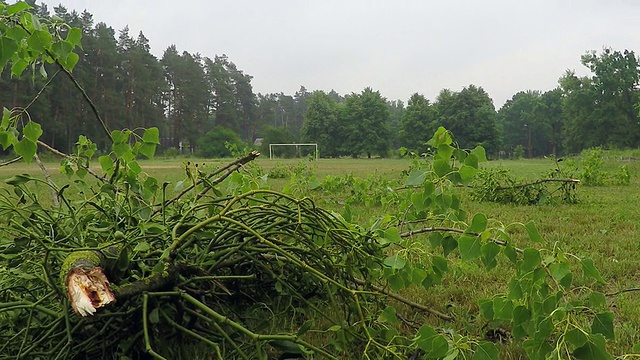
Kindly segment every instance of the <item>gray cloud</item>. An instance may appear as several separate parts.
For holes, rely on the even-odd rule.
[[[80,12],[85,9],[92,13],[96,22],[103,21],[118,30],[128,24],[133,35],[142,30],[150,40],[153,53],[160,58],[167,45],[175,44],[180,51],[198,52],[209,57],[224,53],[243,70],[254,77],[253,83],[255,92],[282,92],[293,94],[302,84],[308,89],[335,90],[343,94],[360,91],[367,86],[373,87],[389,99],[407,100],[412,93],[419,92],[433,100],[442,88],[457,90],[472,83],[486,89],[498,107],[518,91],[532,89],[545,91],[553,88],[566,69],[574,69],[581,74],[587,73],[578,60],[586,50],[601,50],[605,45],[618,49],[637,49],[640,36],[640,24],[637,20],[640,2],[629,0],[600,1],[596,0],[488,1],[461,0],[455,1],[410,0],[390,1],[341,0],[315,1],[277,1],[247,0],[229,1],[185,0],[180,2],[161,0],[152,1],[118,0],[105,1],[65,0],[63,6]],[[60,1],[43,1],[51,8]]]

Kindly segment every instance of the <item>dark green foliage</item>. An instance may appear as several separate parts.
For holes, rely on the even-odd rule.
[[[302,137],[305,142],[317,143],[318,145],[320,156],[325,157],[336,157],[338,154],[340,135],[337,130],[339,122],[339,117],[338,104],[329,95],[322,91],[314,91],[307,102],[307,110],[304,117],[304,124],[302,130]]]
[[[269,144],[288,144],[295,143],[295,137],[289,132],[287,128],[283,128],[267,127],[263,132],[263,142],[260,149],[261,153],[268,155],[270,154]],[[282,157],[289,158],[297,156],[296,147],[292,146],[273,147],[273,157]]]
[[[527,158],[549,155],[556,155],[562,151],[561,144],[562,140],[561,134],[563,124],[562,113],[561,92],[559,88],[543,93],[535,91],[519,92],[504,104],[497,114],[497,121],[501,130],[502,147],[508,157],[519,158],[516,154],[517,149],[523,149]]]
[[[489,154],[496,154],[500,146],[500,137],[497,126],[495,109],[492,101],[488,94],[480,87],[471,85],[458,92],[453,92],[449,90],[442,90],[438,96],[435,106],[437,114],[436,121],[437,126],[443,126],[451,131],[456,136],[455,141],[463,148],[472,148],[478,145],[483,146]]]
[[[605,146],[618,148],[635,147],[640,143],[640,128],[638,124],[638,115],[634,105],[638,104],[640,76],[640,63],[633,51],[614,51],[607,48],[602,53],[590,52],[582,56],[581,63],[594,73],[592,77],[577,77],[574,72],[568,71],[559,81],[564,94],[563,110],[566,118],[565,135],[565,145],[570,152],[576,153],[586,148],[601,146]]]
[[[426,151],[426,142],[428,138],[436,129],[436,113],[435,109],[424,96],[416,93],[412,95],[408,102],[407,107],[403,113],[402,117],[399,140],[402,145],[412,151],[416,151],[419,153]]]
[[[198,139],[197,144],[197,154],[202,157],[209,158],[223,158],[232,156],[231,152],[228,148],[227,144],[233,145],[240,149],[244,147],[244,144],[236,133],[229,129],[222,127],[216,127]]]
[[[359,94],[352,94],[346,98],[342,110],[338,127],[339,133],[338,137],[341,139],[340,148],[341,154],[357,157],[363,155],[370,157],[374,155],[386,157],[389,150],[389,144],[390,133],[388,121],[389,115],[389,111],[385,100],[378,91],[374,91],[370,88],[366,88]]]

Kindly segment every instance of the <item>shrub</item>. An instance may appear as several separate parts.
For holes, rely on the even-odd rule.
[[[228,147],[224,144],[227,143],[234,145],[238,148],[243,148],[244,145],[239,136],[232,130],[225,128],[219,127],[208,132],[197,140],[197,155],[206,158],[216,158],[231,157],[232,154]]]

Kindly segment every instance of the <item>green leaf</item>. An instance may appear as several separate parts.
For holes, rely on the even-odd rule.
[[[567,275],[571,272],[569,265],[570,264],[564,263],[553,263],[549,265],[550,275],[557,281],[561,280]]]
[[[476,155],[470,154],[464,159],[464,165],[466,165],[473,168],[473,169],[477,169],[479,168],[478,163],[478,159]]]
[[[458,240],[458,244],[461,257],[462,261],[469,261],[478,258],[482,255],[481,248],[481,240],[479,236],[462,235]]]
[[[67,36],[65,40],[67,41],[75,47],[76,46],[81,46],[82,30],[78,28],[70,28],[68,32]]]
[[[513,317],[513,302],[507,298],[496,297],[493,301],[493,307],[494,319],[499,320],[511,320]]]
[[[524,225],[528,233],[531,240],[535,242],[540,242],[543,240],[536,227],[534,221],[530,221]]]
[[[17,41],[18,42],[20,41],[29,35],[25,30],[20,27],[12,27],[5,32],[5,36]]]
[[[448,235],[443,238],[441,242],[443,250],[443,253],[445,257],[454,250],[458,247],[458,241],[452,236]]]
[[[589,298],[589,306],[593,309],[603,308],[607,306],[607,302],[606,298],[604,294],[600,292],[593,291],[590,295]]]
[[[522,339],[527,336],[527,330],[528,324],[531,318],[531,311],[524,306],[520,305],[513,308],[513,328],[512,333],[516,339]]]
[[[148,318],[150,323],[155,324],[159,323],[160,320],[159,315],[159,308],[155,307],[150,313]]]
[[[411,284],[416,286],[420,286],[428,275],[428,272],[424,269],[416,267],[412,270],[411,275]]]
[[[539,338],[537,337],[535,338],[528,339],[523,342],[523,346],[530,360],[546,360],[548,355],[553,349],[548,342],[546,338]]]
[[[428,325],[423,325],[418,331],[414,340],[418,348],[419,348],[425,353],[423,358],[427,359],[440,358],[444,357],[448,353],[449,345],[445,337],[439,334],[432,328]]]
[[[484,341],[485,342],[480,342],[476,348],[472,358],[472,360],[499,360],[499,352],[498,348],[495,344],[490,342]]]
[[[406,185],[409,186],[416,186],[420,185],[425,181],[426,177],[426,172],[422,170],[418,169],[413,169],[409,174],[409,175],[406,181]]]
[[[112,172],[114,168],[114,164],[113,161],[109,155],[103,155],[98,158],[98,160],[100,164],[103,171],[108,174]]]
[[[541,258],[540,251],[536,249],[528,248],[523,251],[523,259],[520,268],[521,273],[526,273],[533,270],[540,264],[542,260]]]
[[[406,260],[403,258],[397,255],[387,257],[384,261],[384,264],[392,269],[397,270],[404,268],[406,265]]]
[[[478,171],[477,169],[468,165],[464,164],[459,168],[459,170],[458,171],[462,180],[466,183],[468,181],[474,178]]]
[[[11,16],[19,12],[26,11],[24,10],[32,9],[32,6],[23,1],[19,1],[14,4],[10,5],[9,4],[6,8],[7,15]]]
[[[302,326],[299,329],[297,333],[297,336],[301,336],[308,332],[315,323],[316,322],[312,319],[304,322]]]
[[[0,37],[0,72],[2,71],[8,62],[14,55],[18,49],[18,45],[16,41],[10,38],[2,36],[4,37]]]
[[[477,146],[472,150],[470,151],[470,155],[474,155],[477,158],[478,162],[487,162],[487,159],[485,149],[481,146]]]
[[[4,180],[5,183],[14,186],[18,186],[23,184],[32,180],[34,180],[35,179],[28,174],[22,174],[20,175],[15,175],[9,178]]]
[[[389,323],[395,323],[399,322],[396,315],[396,310],[395,308],[391,306],[387,306],[381,313],[378,318],[377,320],[378,322]]]
[[[150,159],[152,159],[154,156],[156,149],[156,144],[151,143],[147,143],[145,142],[140,146],[139,153]]]
[[[62,64],[67,70],[72,71],[75,66],[78,62],[79,61],[79,57],[80,56],[75,53],[71,53],[63,60]]]
[[[4,151],[15,143],[16,139],[12,132],[8,131],[0,131],[0,144],[2,147]]]
[[[111,137],[114,143],[115,144],[124,143],[128,141],[129,136],[129,132],[124,130],[123,131],[117,130],[113,130],[111,133]]]
[[[608,339],[614,339],[614,333],[613,322],[614,316],[613,312],[604,312],[596,315],[593,320],[591,328],[592,333],[596,334],[600,334],[604,335]]]
[[[51,47],[52,41],[52,35],[48,31],[44,30],[36,30],[31,34],[27,40],[27,44],[34,50],[38,52],[42,53]]]
[[[442,144],[437,147],[437,155],[439,158],[448,162],[450,159],[454,151],[454,148],[448,144]]]
[[[486,229],[488,222],[488,220],[485,214],[481,213],[476,213],[478,214],[475,214],[472,220],[471,224],[465,231],[465,233],[481,233]]]
[[[497,266],[496,256],[498,255],[501,249],[500,246],[491,241],[482,245],[481,249],[482,255],[481,259],[487,270],[491,270]]]
[[[402,290],[405,286],[404,280],[403,279],[400,275],[396,274],[391,274],[387,279],[387,281],[391,289],[396,292]]]
[[[487,320],[489,321],[494,320],[493,301],[488,299],[483,299],[478,301],[479,306],[481,315]]]
[[[585,334],[583,330],[577,328],[573,328],[565,333],[564,336],[565,340],[569,342],[570,344],[576,348],[582,347],[582,346],[586,344],[588,339],[586,334]]]
[[[134,248],[133,251],[138,252],[145,252],[149,250],[150,248],[150,246],[148,242],[144,241],[140,241]]]
[[[327,331],[336,332],[340,330],[341,330],[342,327],[339,325],[334,325],[330,327],[327,330]]]
[[[20,141],[14,144],[14,150],[18,155],[23,157],[23,159],[26,163],[30,163],[37,151],[37,146],[35,142],[25,137],[23,137]]]
[[[611,360],[614,358],[606,351],[606,342],[604,337],[599,334],[589,336],[587,343],[573,352],[573,356],[577,359],[582,360]]]
[[[30,121],[24,126],[23,131],[23,135],[30,140],[34,141],[32,142],[37,142],[37,141],[43,133],[43,131],[40,125],[39,124],[32,121]]]
[[[583,258],[581,259],[580,259],[583,271],[585,276],[591,278],[595,279],[596,281],[601,283],[605,283],[604,279],[601,276],[598,270],[594,265],[592,259],[587,258]]]
[[[393,244],[401,242],[402,240],[397,227],[392,227],[388,228],[383,231],[383,235],[384,243],[389,243]]]
[[[157,127],[153,127],[145,130],[142,137],[143,142],[148,143],[156,144],[156,145],[160,144],[159,137],[159,131]]]
[[[0,127],[4,130],[6,130],[9,126],[12,112],[8,109],[4,107],[3,106],[2,118],[2,122],[1,120]]]
[[[437,159],[433,161],[433,169],[436,174],[440,177],[446,176],[451,170],[450,163],[449,165],[449,160]]]
[[[19,77],[23,72],[29,65],[29,62],[23,59],[17,59],[19,60],[14,61],[11,67],[11,72],[12,76],[17,77]]]
[[[116,267],[119,271],[124,272],[128,270],[129,268],[129,259],[128,252],[125,247],[124,249],[122,249],[120,253],[116,263]]]

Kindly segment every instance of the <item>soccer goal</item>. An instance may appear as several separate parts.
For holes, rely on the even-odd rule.
[[[313,157],[317,160],[319,156],[318,147],[317,143],[290,143],[288,144],[282,143],[278,144],[269,144],[269,155],[271,160],[278,155],[275,148],[282,146],[286,149],[289,149],[287,153],[281,152],[292,157],[298,157],[305,156],[311,152],[310,146],[313,150]],[[306,150],[306,154],[302,151]]]

